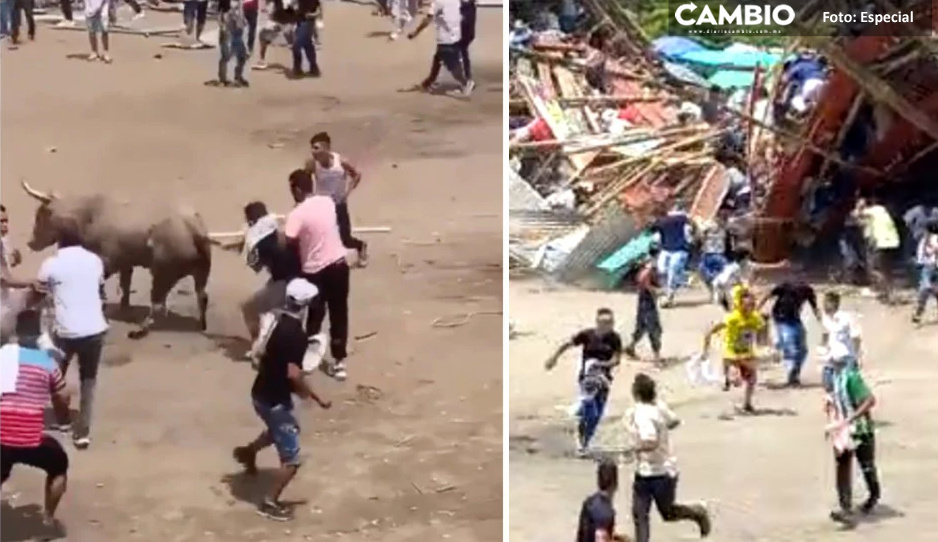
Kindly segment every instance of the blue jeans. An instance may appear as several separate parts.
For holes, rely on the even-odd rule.
[[[787,322],[775,321],[775,326],[777,334],[777,348],[781,352],[788,371],[788,382],[794,382],[799,380],[802,367],[807,358],[808,352],[806,336],[806,331],[802,322]]]
[[[713,281],[722,271],[727,264],[727,259],[723,254],[715,253],[704,253],[699,266],[699,272],[706,284],[710,285]]]
[[[689,255],[687,251],[679,250],[681,251],[661,251],[657,264],[659,274],[666,278],[665,285],[667,294],[671,295],[685,283],[685,276]]]
[[[9,36],[11,31],[12,11],[12,4],[13,0],[0,0],[0,35],[5,36]]]
[[[300,465],[300,446],[299,439],[300,427],[293,413],[292,407],[288,405],[269,405],[255,399],[253,403],[255,411],[264,423],[277,451],[282,465]]]
[[[929,266],[920,266],[917,291],[917,302],[914,315],[917,317],[921,317],[926,308],[929,297],[934,297],[938,302],[938,268]]]
[[[243,79],[244,68],[247,61],[248,55],[247,49],[244,38],[244,29],[237,30],[225,30],[219,33],[219,47],[220,55],[218,69],[218,75],[219,81],[226,81],[228,64],[231,58],[234,57],[236,61],[234,72],[234,77],[236,80]]]
[[[293,70],[296,74],[302,71],[302,57],[304,52],[310,67],[311,71],[318,70],[318,64],[316,51],[313,40],[314,26],[314,22],[310,20],[305,20],[298,23],[296,27],[294,40],[292,46]]]
[[[579,432],[582,439],[581,444],[585,447],[589,445],[602,419],[609,393],[609,389],[603,389],[591,394],[583,397],[578,411],[579,423]]]

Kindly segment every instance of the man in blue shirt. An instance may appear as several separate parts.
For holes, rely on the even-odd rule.
[[[685,283],[685,274],[689,258],[694,232],[694,226],[689,216],[677,207],[653,223],[651,230],[659,236],[659,245],[661,250],[658,260],[658,271],[660,276],[665,278],[665,295],[666,299],[662,306],[666,307],[672,305],[677,289]]]

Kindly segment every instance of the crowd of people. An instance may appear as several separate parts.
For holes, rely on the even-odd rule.
[[[320,77],[322,73],[317,51],[322,45],[321,33],[324,26],[323,6],[321,0],[262,0],[235,0],[215,0],[214,7],[217,13],[219,54],[217,77],[207,82],[208,86],[235,87],[249,87],[244,69],[258,44],[258,58],[252,69],[267,70],[267,56],[270,46],[282,36],[291,45],[292,65],[289,75],[295,79]],[[393,4],[380,3],[376,13],[391,18],[392,26],[388,34],[391,40],[395,40],[405,33],[409,39],[414,39],[431,24],[436,28],[436,48],[432,57],[430,73],[412,89],[430,92],[436,90],[441,68],[445,67],[459,84],[456,95],[469,97],[475,87],[471,70],[470,47],[475,38],[477,0],[432,0],[425,5],[416,25],[408,31],[408,26],[415,17],[407,0],[394,0]],[[89,61],[112,62],[110,29],[117,24],[118,0],[83,0],[84,14],[90,45]],[[25,20],[29,42],[36,39],[33,0],[0,0],[0,37],[9,39],[10,50],[22,45],[21,28]],[[194,49],[210,47],[203,38],[208,20],[210,0],[184,0],[182,9],[184,40],[178,45]],[[61,0],[62,25],[76,25],[71,0]],[[136,20],[146,16],[143,7],[135,0],[127,0]],[[233,75],[229,78],[229,65],[234,61]],[[305,56],[306,69],[302,68]]]
[[[356,253],[355,266],[367,266],[367,244],[353,236],[348,208],[349,198],[361,181],[361,173],[332,148],[329,133],[319,132],[310,139],[310,156],[284,180],[296,205],[284,218],[270,213],[264,201],[251,201],[244,206],[245,232],[243,238],[219,243],[223,248],[244,253],[247,265],[257,273],[267,271],[268,281],[240,305],[252,347],[245,353],[258,372],[250,392],[252,403],[264,429],[253,441],[232,451],[235,458],[249,474],[257,472],[256,457],[261,450],[274,445],[280,458],[280,468],[257,511],[272,520],[290,520],[292,511],[280,503],[280,495],[295,474],[300,462],[299,426],[294,411],[293,394],[327,409],[331,404],[317,395],[303,377],[318,369],[337,380],[346,380],[347,370],[351,268],[348,252]],[[111,273],[100,256],[83,246],[82,230],[62,223],[55,232],[57,251],[44,260],[35,279],[17,278],[14,271],[23,258],[9,240],[9,218],[5,206],[2,210],[2,291],[3,319],[0,373],[3,388],[0,398],[0,438],[4,483],[18,463],[46,471],[45,519],[54,525],[56,508],[67,485],[69,455],[53,433],[71,434],[74,449],[85,450],[91,446],[93,411],[99,370],[110,324],[105,311],[104,282]],[[69,410],[70,398],[64,379],[72,360],[77,358],[79,407],[74,420]],[[51,403],[55,407],[56,423],[48,429],[44,424],[43,411]],[[328,341],[320,331],[327,312],[329,319]]]

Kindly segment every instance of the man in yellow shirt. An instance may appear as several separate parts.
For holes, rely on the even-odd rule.
[[[877,199],[871,198],[859,198],[853,215],[861,222],[868,249],[868,258],[870,277],[882,300],[889,303],[891,298],[891,284],[889,267],[892,256],[900,247],[901,241],[895,222],[887,209]]]
[[[760,335],[766,328],[765,319],[756,311],[756,300],[751,290],[746,286],[741,285],[734,288],[732,309],[723,320],[712,327],[704,337],[704,355],[709,352],[712,335],[723,332],[723,351],[724,391],[728,391],[731,385],[730,372],[732,368],[736,369],[744,383],[744,399],[742,407],[743,412],[751,413],[755,411],[752,400],[757,379],[756,348]]]

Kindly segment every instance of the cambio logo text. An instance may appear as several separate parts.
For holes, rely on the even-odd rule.
[[[693,12],[697,11],[698,6],[692,3],[679,5],[675,12],[675,17],[682,26],[708,25],[731,26],[753,26],[772,25],[787,26],[795,20],[795,11],[789,5],[781,4],[776,6],[766,5],[738,5],[731,11],[721,5],[715,14],[709,5],[704,5],[701,11],[695,16]]]

